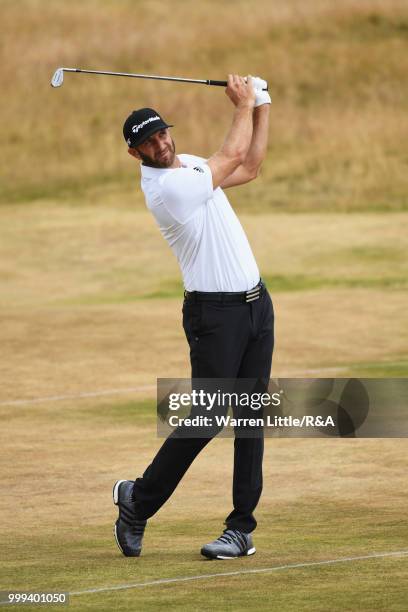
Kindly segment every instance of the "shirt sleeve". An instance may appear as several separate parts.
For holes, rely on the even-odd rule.
[[[177,222],[182,224],[187,222],[190,218],[196,214],[201,207],[205,206],[208,200],[212,197],[213,191],[212,175],[209,166],[205,163],[200,163],[193,167],[183,167],[175,169],[171,172],[166,173],[161,181],[163,202],[169,212]]]

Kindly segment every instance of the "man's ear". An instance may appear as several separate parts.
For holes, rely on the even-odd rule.
[[[141,159],[141,158],[136,148],[130,147],[128,149],[128,153],[132,156],[139,160]]]

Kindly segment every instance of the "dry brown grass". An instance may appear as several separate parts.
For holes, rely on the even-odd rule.
[[[406,204],[408,122],[407,118],[408,12],[404,0],[348,0],[338,3],[321,0],[305,3],[298,0],[270,2],[201,2],[188,7],[184,2],[147,2],[75,0],[68,4],[30,0],[17,3],[2,1],[3,32],[0,53],[3,94],[0,104],[4,128],[1,133],[2,201],[83,196],[99,184],[129,198],[131,167],[121,137],[122,120],[134,106],[155,105],[176,124],[174,131],[178,149],[209,155],[219,144],[230,117],[230,105],[221,91],[194,86],[68,75],[63,89],[54,92],[49,86],[50,75],[58,65],[219,78],[231,71],[259,73],[269,79],[274,100],[269,154],[260,186],[243,190],[236,196],[240,205],[262,208],[403,208]]]
[[[1,333],[2,342],[1,397],[3,401],[149,385],[154,386],[156,377],[189,375],[188,349],[181,325],[182,291],[177,267],[148,212],[136,212],[130,208],[58,207],[43,204],[19,208],[3,207],[0,255]],[[355,375],[362,375],[363,365],[398,361],[407,359],[408,331],[406,296],[407,260],[406,256],[407,214],[344,215],[334,214],[241,216],[262,272],[270,284],[276,311],[276,349],[274,359],[274,375],[290,375],[310,369],[324,370],[334,366],[356,366]]]
[[[111,204],[96,208],[84,202],[80,207],[58,206],[44,202],[28,207],[3,207],[0,250],[0,280],[2,287],[0,303],[13,308],[55,306],[105,305],[131,303],[138,299],[152,297],[181,297],[180,272],[176,261],[159,232],[153,218],[147,210],[139,211],[114,199]],[[262,274],[269,280],[273,291],[286,290],[285,279],[295,278],[317,281],[299,288],[319,288],[336,285],[350,287],[405,288],[408,276],[407,245],[408,223],[406,214],[307,214],[291,215],[280,213],[273,215],[257,215],[241,214],[240,219],[248,235]]]
[[[57,395],[78,394],[116,389],[151,386],[151,390],[143,395],[153,396],[157,377],[188,377],[190,370],[188,349],[181,325],[181,300],[158,300],[154,302],[127,304],[119,306],[79,307],[73,309],[35,308],[24,312],[4,308],[2,334],[1,401],[39,398]],[[354,375],[361,375],[365,364],[381,364],[407,359],[406,292],[393,291],[385,301],[383,292],[372,290],[335,290],[328,292],[314,291],[273,295],[277,320],[273,376],[301,375],[310,369],[325,376],[327,367],[355,367]]]
[[[149,522],[141,559],[123,559],[116,548],[111,530],[116,515],[110,499],[111,486],[118,477],[135,477],[146,467],[161,441],[156,439],[152,420],[122,404],[96,400],[16,409],[1,435],[0,458],[8,468],[2,475],[3,494],[0,500],[3,558],[1,583],[3,588],[25,590],[44,588],[67,591],[150,581],[158,579],[272,567],[281,565],[403,550],[406,536],[405,513],[406,444],[404,440],[266,440],[264,467],[264,492],[257,513],[259,527],[254,537],[258,552],[250,561],[237,561],[233,569],[206,564],[199,557],[200,546],[218,533],[231,504],[232,440],[214,440],[197,458],[167,505]],[[334,609],[365,610],[403,610],[406,579],[406,560],[402,557],[321,568],[317,567],[247,577],[246,582],[226,575],[211,580],[119,592],[71,597],[73,609],[135,609],[156,610],[164,605],[172,610],[195,610],[214,609],[270,610],[271,597],[281,611],[308,610],[327,611],[327,600]]]
[[[155,434],[154,413],[146,420],[145,414],[128,413],[128,404],[123,407],[125,416],[120,416],[121,404],[114,400],[99,399],[61,404],[51,403],[37,407],[19,408],[8,421],[7,436],[3,436],[0,454],[3,464],[9,464],[9,470],[2,473],[2,485],[7,494],[2,497],[0,509],[4,518],[0,530],[5,535],[10,528],[12,520],[23,523],[28,531],[39,525],[45,530],[57,528],[60,516],[55,514],[56,507],[65,515],[64,526],[75,524],[99,526],[107,521],[107,496],[115,476],[130,478],[143,471],[162,442]],[[403,459],[406,442],[402,440],[339,440],[311,439],[266,439],[265,490],[260,511],[276,514],[291,505],[302,504],[307,497],[319,502],[328,497],[330,505],[347,501],[350,506],[363,500],[370,505],[372,511],[402,509],[404,502],[404,484],[406,463]],[[230,491],[224,481],[232,472],[232,439],[216,439],[196,460],[165,511],[166,520],[180,520],[192,516],[199,505],[203,517],[208,516],[212,519],[230,505]],[[83,488],[87,482],[92,482],[92,498],[86,501],[87,511],[84,515]],[[9,500],[24,497],[27,485],[30,489],[29,500],[24,504],[11,505]],[[120,445],[114,443],[119,439],[123,440]]]

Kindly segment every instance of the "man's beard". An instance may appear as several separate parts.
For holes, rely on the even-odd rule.
[[[160,161],[150,157],[144,154],[139,150],[138,151],[140,157],[144,165],[149,166],[155,168],[166,168],[170,167],[173,163],[175,158],[175,144],[172,138],[171,140],[171,145],[170,152],[171,154],[168,161]]]

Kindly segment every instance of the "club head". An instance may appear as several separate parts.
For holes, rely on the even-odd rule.
[[[52,78],[51,82],[51,86],[55,88],[60,87],[63,83],[63,75],[64,69],[62,68],[58,68],[55,72]]]

